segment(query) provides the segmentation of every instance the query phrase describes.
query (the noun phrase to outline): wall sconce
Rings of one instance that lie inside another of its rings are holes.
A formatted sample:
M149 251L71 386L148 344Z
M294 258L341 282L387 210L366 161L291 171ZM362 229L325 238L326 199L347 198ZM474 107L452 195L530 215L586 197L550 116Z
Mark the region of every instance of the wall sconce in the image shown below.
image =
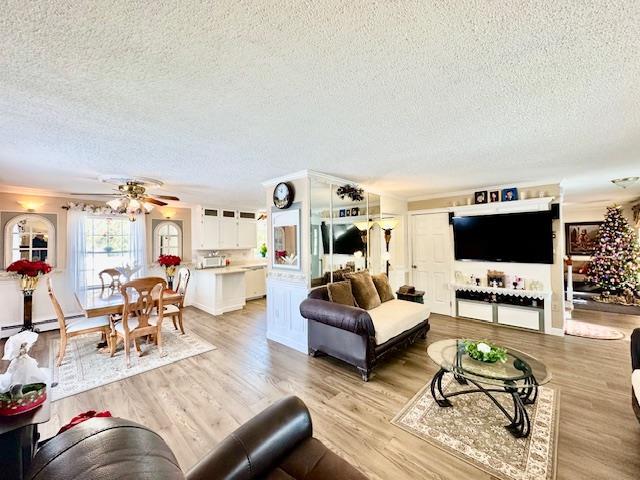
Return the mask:
M399 220L396 218L390 218L386 219L383 219L377 222L378 224L384 232L384 236L386 247L386 253L385 257L386 263L386 273L388 277L389 271L390 264L389 260L390 256L389 251L389 246L391 238L391 234L392 230L396 228L399 224Z
M162 214L166 220L170 220L175 216L176 212L175 210L171 209L163 209L162 212Z
M43 203L34 201L24 200L26 201L18 201L18 204L22 206L27 212L32 213L33 213L43 205Z

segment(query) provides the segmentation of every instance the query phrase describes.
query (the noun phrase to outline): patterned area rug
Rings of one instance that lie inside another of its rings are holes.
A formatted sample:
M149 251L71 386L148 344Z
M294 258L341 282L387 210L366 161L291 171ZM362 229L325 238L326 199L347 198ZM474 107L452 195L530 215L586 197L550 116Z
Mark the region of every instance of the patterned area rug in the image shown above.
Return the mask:
M558 412L558 393L550 388L540 387L537 403L526 407L531 420L531 432L528 438L516 439L504 427L509 421L483 393L464 395L452 398L453 408L441 408L433 401L428 383L403 409L391 422L395 425L502 480L553 480L555 476ZM449 374L442 379L445 392L463 389ZM506 394L496 394L496 398L508 411L512 411L512 399Z
M625 335L621 331L608 327L575 320L567 319L565 322L565 333L569 335L588 338L606 340L616 340L624 338Z
M66 397L114 382L203 353L213 350L217 348L188 330L183 336L165 323L163 327L163 344L164 356L160 357L158 349L154 344L146 344L142 339L141 346L143 353L139 358L133 346L131 352L131 368L125 368L124 351L121 343L113 358L95 347L101 338L99 333L80 336L69 340L65 356L61 367L55 367L55 357L58 351L59 339L50 339L50 365L54 366L52 370L52 383L59 383L48 392L53 402Z

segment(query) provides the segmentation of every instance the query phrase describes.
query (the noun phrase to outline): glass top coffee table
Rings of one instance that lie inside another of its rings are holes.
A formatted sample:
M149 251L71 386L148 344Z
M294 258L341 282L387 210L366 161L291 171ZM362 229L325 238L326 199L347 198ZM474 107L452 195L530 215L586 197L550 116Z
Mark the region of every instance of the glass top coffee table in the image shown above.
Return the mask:
M524 405L534 404L537 398L538 386L547 383L551 378L551 374L543 363L527 354L507 347L507 362L488 363L473 359L465 352L464 339L448 339L432 343L427 349L428 357L441 368L431 381L431 392L434 399L441 408L454 406L449 399L456 396L473 393L484 393L511 422L505 427L516 437L528 437L530 430L530 420ZM442 387L442 378L447 373L451 373L459 384L470 386L466 389L445 393ZM510 395L513 400L513 413L509 412L495 397L496 392Z

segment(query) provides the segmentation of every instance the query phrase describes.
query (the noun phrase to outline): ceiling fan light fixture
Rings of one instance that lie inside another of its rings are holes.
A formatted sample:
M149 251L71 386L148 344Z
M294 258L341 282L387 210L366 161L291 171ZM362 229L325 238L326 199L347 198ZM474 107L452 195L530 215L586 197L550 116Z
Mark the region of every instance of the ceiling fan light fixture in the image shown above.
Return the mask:
M627 177L615 179L611 180L612 183L617 186L624 189L634 184L640 180L640 177L635 176L633 177Z
M148 202L144 202L143 205L144 210L148 213L152 211L154 209L154 205Z
M134 210L141 208L141 202L134 198L131 199L129 199L128 206L129 209Z

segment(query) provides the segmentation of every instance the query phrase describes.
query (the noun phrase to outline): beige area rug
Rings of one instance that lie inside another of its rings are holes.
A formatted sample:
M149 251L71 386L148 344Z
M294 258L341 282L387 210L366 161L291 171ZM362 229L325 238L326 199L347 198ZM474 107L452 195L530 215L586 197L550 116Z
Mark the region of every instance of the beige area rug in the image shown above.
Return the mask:
M604 340L616 340L624 338L625 334L620 331L610 327L593 324L571 319L567 319L565 322L565 334L573 336Z
M464 395L452 398L453 408L440 408L432 398L428 383L403 409L391 422L397 426L492 475L501 480L555 480L559 394L554 389L540 387L537 403L526 407L531 421L531 432L528 438L515 439L504 427L509 421L483 393ZM443 389L448 392L463 388L448 373L443 379ZM512 401L510 395L497 393L496 397L508 411L512 411Z
M163 327L163 344L164 356L160 357L158 349L153 343L147 344L142 340L141 348L144 353L139 358L133 346L131 352L131 368L125 368L124 351L121 342L113 358L95 348L101 337L99 333L80 336L69 340L63 363L60 367L55 367L55 358L58 351L59 339L50 339L50 365L54 366L52 370L52 384L58 383L48 392L53 402L72 395L114 382L197 355L216 349L216 347L187 330L184 336L165 323Z

